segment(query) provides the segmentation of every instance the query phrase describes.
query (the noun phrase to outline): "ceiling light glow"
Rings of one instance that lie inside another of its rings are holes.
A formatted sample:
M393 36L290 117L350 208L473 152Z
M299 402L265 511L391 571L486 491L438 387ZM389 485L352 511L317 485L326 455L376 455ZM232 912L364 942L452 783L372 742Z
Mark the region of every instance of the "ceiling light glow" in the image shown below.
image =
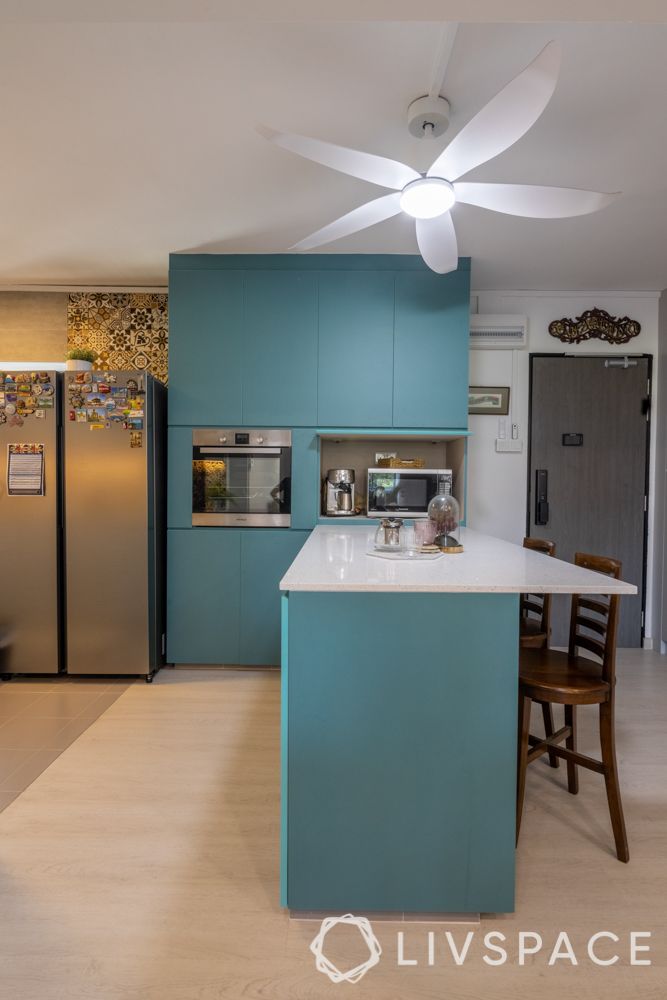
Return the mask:
M452 208L456 199L453 185L444 179L435 177L423 177L410 182L403 188L400 199L400 207L406 214L418 219L428 219L437 217L444 214Z

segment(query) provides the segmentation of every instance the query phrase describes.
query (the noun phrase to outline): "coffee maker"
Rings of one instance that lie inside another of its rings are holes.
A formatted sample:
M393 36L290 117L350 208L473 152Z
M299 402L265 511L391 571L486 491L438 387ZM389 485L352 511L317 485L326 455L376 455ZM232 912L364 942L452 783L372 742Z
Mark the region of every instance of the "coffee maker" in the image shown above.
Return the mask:
M323 482L323 514L329 516L350 516L355 514L355 474L353 469L329 469Z

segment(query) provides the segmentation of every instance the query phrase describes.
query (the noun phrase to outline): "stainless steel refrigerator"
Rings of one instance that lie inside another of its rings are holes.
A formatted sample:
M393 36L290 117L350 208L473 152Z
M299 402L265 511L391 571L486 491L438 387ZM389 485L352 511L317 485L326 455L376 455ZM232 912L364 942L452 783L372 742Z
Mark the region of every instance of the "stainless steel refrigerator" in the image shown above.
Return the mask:
M63 416L64 553L65 605L64 623L67 672L75 674L145 675L149 680L164 661L165 638L166 416L166 387L147 374L118 372L65 372L62 396Z
M8 674L57 673L63 663L61 621L61 503L59 451L60 422L60 375L54 371L31 371L27 365L24 371L0 371L0 460L2 467L0 478L0 637L2 672Z

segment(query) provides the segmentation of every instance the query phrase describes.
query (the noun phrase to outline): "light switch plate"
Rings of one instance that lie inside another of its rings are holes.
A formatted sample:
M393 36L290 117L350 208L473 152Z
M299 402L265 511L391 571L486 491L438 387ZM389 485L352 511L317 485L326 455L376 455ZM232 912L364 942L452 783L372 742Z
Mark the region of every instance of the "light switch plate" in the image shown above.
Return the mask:
M495 446L496 452L503 453L521 453L523 450L523 441L514 439L496 439Z

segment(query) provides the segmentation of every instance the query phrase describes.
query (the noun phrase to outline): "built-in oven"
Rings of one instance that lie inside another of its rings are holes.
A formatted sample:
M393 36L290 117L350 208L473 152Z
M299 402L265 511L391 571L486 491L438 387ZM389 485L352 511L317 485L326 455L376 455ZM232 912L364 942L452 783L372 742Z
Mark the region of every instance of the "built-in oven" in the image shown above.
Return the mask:
M453 482L452 470L442 469L421 469L369 468L367 474L367 511L369 517L384 517L389 516L411 518L426 517L428 513L428 505L433 497L442 493L451 494Z
M275 429L209 429L194 429L192 444L192 526L289 527L291 510L291 431Z

